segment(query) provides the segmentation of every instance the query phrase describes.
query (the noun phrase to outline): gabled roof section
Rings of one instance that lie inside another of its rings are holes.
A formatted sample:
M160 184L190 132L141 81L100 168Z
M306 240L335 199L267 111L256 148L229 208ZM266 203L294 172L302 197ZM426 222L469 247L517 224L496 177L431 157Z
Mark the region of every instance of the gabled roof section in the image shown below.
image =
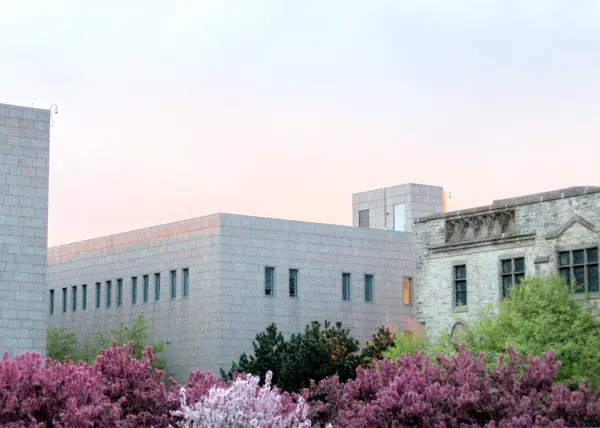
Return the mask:
M486 211L502 210L518 206L536 203L545 202L573 197L588 195L589 194L600 193L600 186L575 186L561 189L504 199L494 200L491 205L472 208L444 213L436 214L417 219L415 222L419 223L444 218L461 217L467 215L474 214Z
M547 234L546 239L557 239L562 235L575 224L579 224L592 232L596 232L596 228L595 228L594 224L589 221L578 215L574 215L559 229L557 231Z

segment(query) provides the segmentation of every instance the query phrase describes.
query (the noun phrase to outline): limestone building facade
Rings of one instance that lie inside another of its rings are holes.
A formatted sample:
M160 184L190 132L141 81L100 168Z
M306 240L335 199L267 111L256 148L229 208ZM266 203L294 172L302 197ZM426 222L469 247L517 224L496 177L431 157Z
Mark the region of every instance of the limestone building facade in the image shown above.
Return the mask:
M50 111L4 104L0 104L0 354L7 352L11 357L31 350L44 354L45 348L47 304L46 268L47 260L47 238Z
M413 282L416 275L413 238L410 232L303 222L226 214L214 215L50 248L48 276L49 328L64 326L84 335L95 330L107 330L129 322L142 313L148 323L150 341L167 340L171 343L166 350L167 371L183 379L191 369L218 372L219 368L229 369L242 352L252 352L252 339L273 321L285 335L299 332L311 321L342 321L362 343L369 338L378 324L385 323L402 330L414 316ZM400 191L408 201L416 201L405 210L407 218L442 212L442 199L435 205L432 186L407 185ZM429 204L415 202L426 197Z
M497 306L510 287L529 275L559 275L573 285L571 291L576 299L588 295L594 304L600 301L598 272L599 264L598 252L600 244L600 187L583 186L494 201L491 205L465 210L432 215L415 220L413 232L416 254L416 318L427 327L428 335L437 337L449 331L459 317L469 321L480 315L484 309Z

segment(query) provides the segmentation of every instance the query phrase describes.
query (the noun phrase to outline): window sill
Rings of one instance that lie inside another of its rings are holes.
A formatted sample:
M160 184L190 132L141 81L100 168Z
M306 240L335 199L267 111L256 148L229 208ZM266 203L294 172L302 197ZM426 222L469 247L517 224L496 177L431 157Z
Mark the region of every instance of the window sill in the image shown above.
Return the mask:
M468 306L464 305L466 306L454 306L453 308L453 312L458 313L464 313L468 312Z
M580 293L574 294L576 293L571 293L571 297L575 300L586 300L587 298L592 299L600 299L600 292L591 292L587 293Z

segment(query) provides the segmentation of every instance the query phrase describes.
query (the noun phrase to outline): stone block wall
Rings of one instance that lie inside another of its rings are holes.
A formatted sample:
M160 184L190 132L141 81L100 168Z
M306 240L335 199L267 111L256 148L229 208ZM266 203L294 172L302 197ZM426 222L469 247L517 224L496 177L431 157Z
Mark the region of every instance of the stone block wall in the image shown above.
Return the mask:
M46 110L0 104L0 353L7 352L12 356L31 351L44 354L45 349L47 300L46 277L48 198L50 112Z

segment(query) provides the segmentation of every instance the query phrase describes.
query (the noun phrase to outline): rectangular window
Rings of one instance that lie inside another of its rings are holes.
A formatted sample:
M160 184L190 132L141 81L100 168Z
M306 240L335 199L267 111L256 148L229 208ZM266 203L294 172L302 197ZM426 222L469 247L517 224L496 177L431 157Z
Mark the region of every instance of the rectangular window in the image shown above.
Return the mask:
M264 291L265 295L274 295L274 268L272 267L265 267L265 272Z
M62 289L62 312L65 313L67 312L67 288L65 287L63 288Z
M137 277L132 277L131 280L131 301L132 305L138 304L137 303Z
M95 303L96 309L99 309L101 306L101 284L100 282L96 282L96 292Z
M146 303L148 302L149 296L149 275L143 275L143 302Z
M107 308L111 307L112 301L112 281L108 280L107 282L106 280L106 306Z
M159 301L160 299L161 276L160 273L155 273L154 276L154 297L155 301Z
M514 285L518 285L523 280L525 273L525 259L521 257L519 258L507 259L501 260L501 274L502 294L503 298L508 297L510 288Z
M404 305L411 305L412 303L412 278L406 277L404 278L403 279L403 301Z
M405 204L395 204L394 207L394 231L406 231L406 215Z
M122 306L123 298L123 282L122 278L118 278L120 279L117 279L117 307L121 307Z
M87 284L83 284L82 287L82 310L87 310Z
M297 291L298 283L298 270L296 269L289 269L289 296L292 297L297 297L297 295L298 289Z
M77 286L72 286L72 303L71 301L72 312L76 312L77 308Z
M365 209L367 210L360 210L359 213L359 227L368 228L370 227L370 222L369 209Z
M50 298L49 305L50 303L49 311L50 315L54 314L54 289L50 290Z
M559 274L570 287L570 291L577 294L582 293L599 291L599 268L598 247L560 252L558 255Z
M183 275L182 276L182 297L188 297L189 293L189 269L185 267L182 271Z
M467 305L467 284L466 265L459 265L454 267L454 282L455 306L459 307Z
M365 302L372 302L373 296L373 275L367 273L364 277L364 281Z
M349 273L343 273L342 276L342 300L347 301L351 300L350 299L351 283L351 274Z
M175 299L177 296L177 281L176 270L172 270L171 272L170 270L170 279L171 285L170 283L171 293L171 299Z

